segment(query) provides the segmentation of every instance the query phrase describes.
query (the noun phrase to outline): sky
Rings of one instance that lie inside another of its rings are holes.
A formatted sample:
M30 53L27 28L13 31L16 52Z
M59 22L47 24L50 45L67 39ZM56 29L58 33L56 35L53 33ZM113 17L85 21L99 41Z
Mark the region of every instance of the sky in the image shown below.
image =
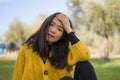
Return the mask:
M21 21L21 22L26 24L33 23L34 23L34 22L40 14L51 14L55 12L63 12L63 13L67 11L67 5L66 7L67 0L0 0L0 38L3 37L6 31L7 30L9 29L9 25L12 23L13 19L17 19Z

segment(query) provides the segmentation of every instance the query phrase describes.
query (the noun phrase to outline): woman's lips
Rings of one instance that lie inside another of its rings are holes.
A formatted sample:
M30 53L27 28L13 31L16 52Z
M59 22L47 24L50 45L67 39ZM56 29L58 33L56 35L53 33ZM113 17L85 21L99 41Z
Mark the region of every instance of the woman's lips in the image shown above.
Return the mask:
M54 37L52 34L48 34L49 39L50 38L54 38Z

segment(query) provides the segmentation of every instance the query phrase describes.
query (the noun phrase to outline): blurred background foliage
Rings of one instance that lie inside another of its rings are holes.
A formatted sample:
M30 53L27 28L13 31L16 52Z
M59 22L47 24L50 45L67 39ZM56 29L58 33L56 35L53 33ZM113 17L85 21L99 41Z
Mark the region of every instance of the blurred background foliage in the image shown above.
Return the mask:
M75 27L74 28L79 35L81 39L82 37L88 45L95 48L102 48L106 46L107 48L107 53L120 53L120 42L119 44L120 38L120 0L101 0L101 2L96 2L93 0L69 0L67 6L68 4L68 11L70 12L71 18L73 21ZM109 45L107 46L105 45Z
M26 39L37 30L39 29L37 28L40 28L41 23L42 23L47 16L48 15L42 14L38 17L38 19L34 22L35 23L31 25L27 24L24 24L17 19L14 19L12 23L11 23L8 31L6 31L5 36L6 41L11 42L17 43L19 46L24 42L25 42Z

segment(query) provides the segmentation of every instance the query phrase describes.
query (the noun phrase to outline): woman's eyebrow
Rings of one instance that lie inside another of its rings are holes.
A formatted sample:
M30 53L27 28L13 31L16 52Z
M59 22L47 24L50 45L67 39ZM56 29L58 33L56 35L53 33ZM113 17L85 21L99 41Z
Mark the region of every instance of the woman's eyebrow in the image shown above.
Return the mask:
M63 26L58 26L58 27L63 29Z

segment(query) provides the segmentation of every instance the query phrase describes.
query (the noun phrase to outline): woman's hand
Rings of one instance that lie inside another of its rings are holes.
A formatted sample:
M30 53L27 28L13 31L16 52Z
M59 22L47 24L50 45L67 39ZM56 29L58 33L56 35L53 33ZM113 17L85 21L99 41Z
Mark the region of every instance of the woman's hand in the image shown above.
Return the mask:
M69 19L66 15L62 14L58 14L57 16L56 14L56 18L61 22L63 26L65 31L69 34L71 32L73 32L73 30L70 25Z

